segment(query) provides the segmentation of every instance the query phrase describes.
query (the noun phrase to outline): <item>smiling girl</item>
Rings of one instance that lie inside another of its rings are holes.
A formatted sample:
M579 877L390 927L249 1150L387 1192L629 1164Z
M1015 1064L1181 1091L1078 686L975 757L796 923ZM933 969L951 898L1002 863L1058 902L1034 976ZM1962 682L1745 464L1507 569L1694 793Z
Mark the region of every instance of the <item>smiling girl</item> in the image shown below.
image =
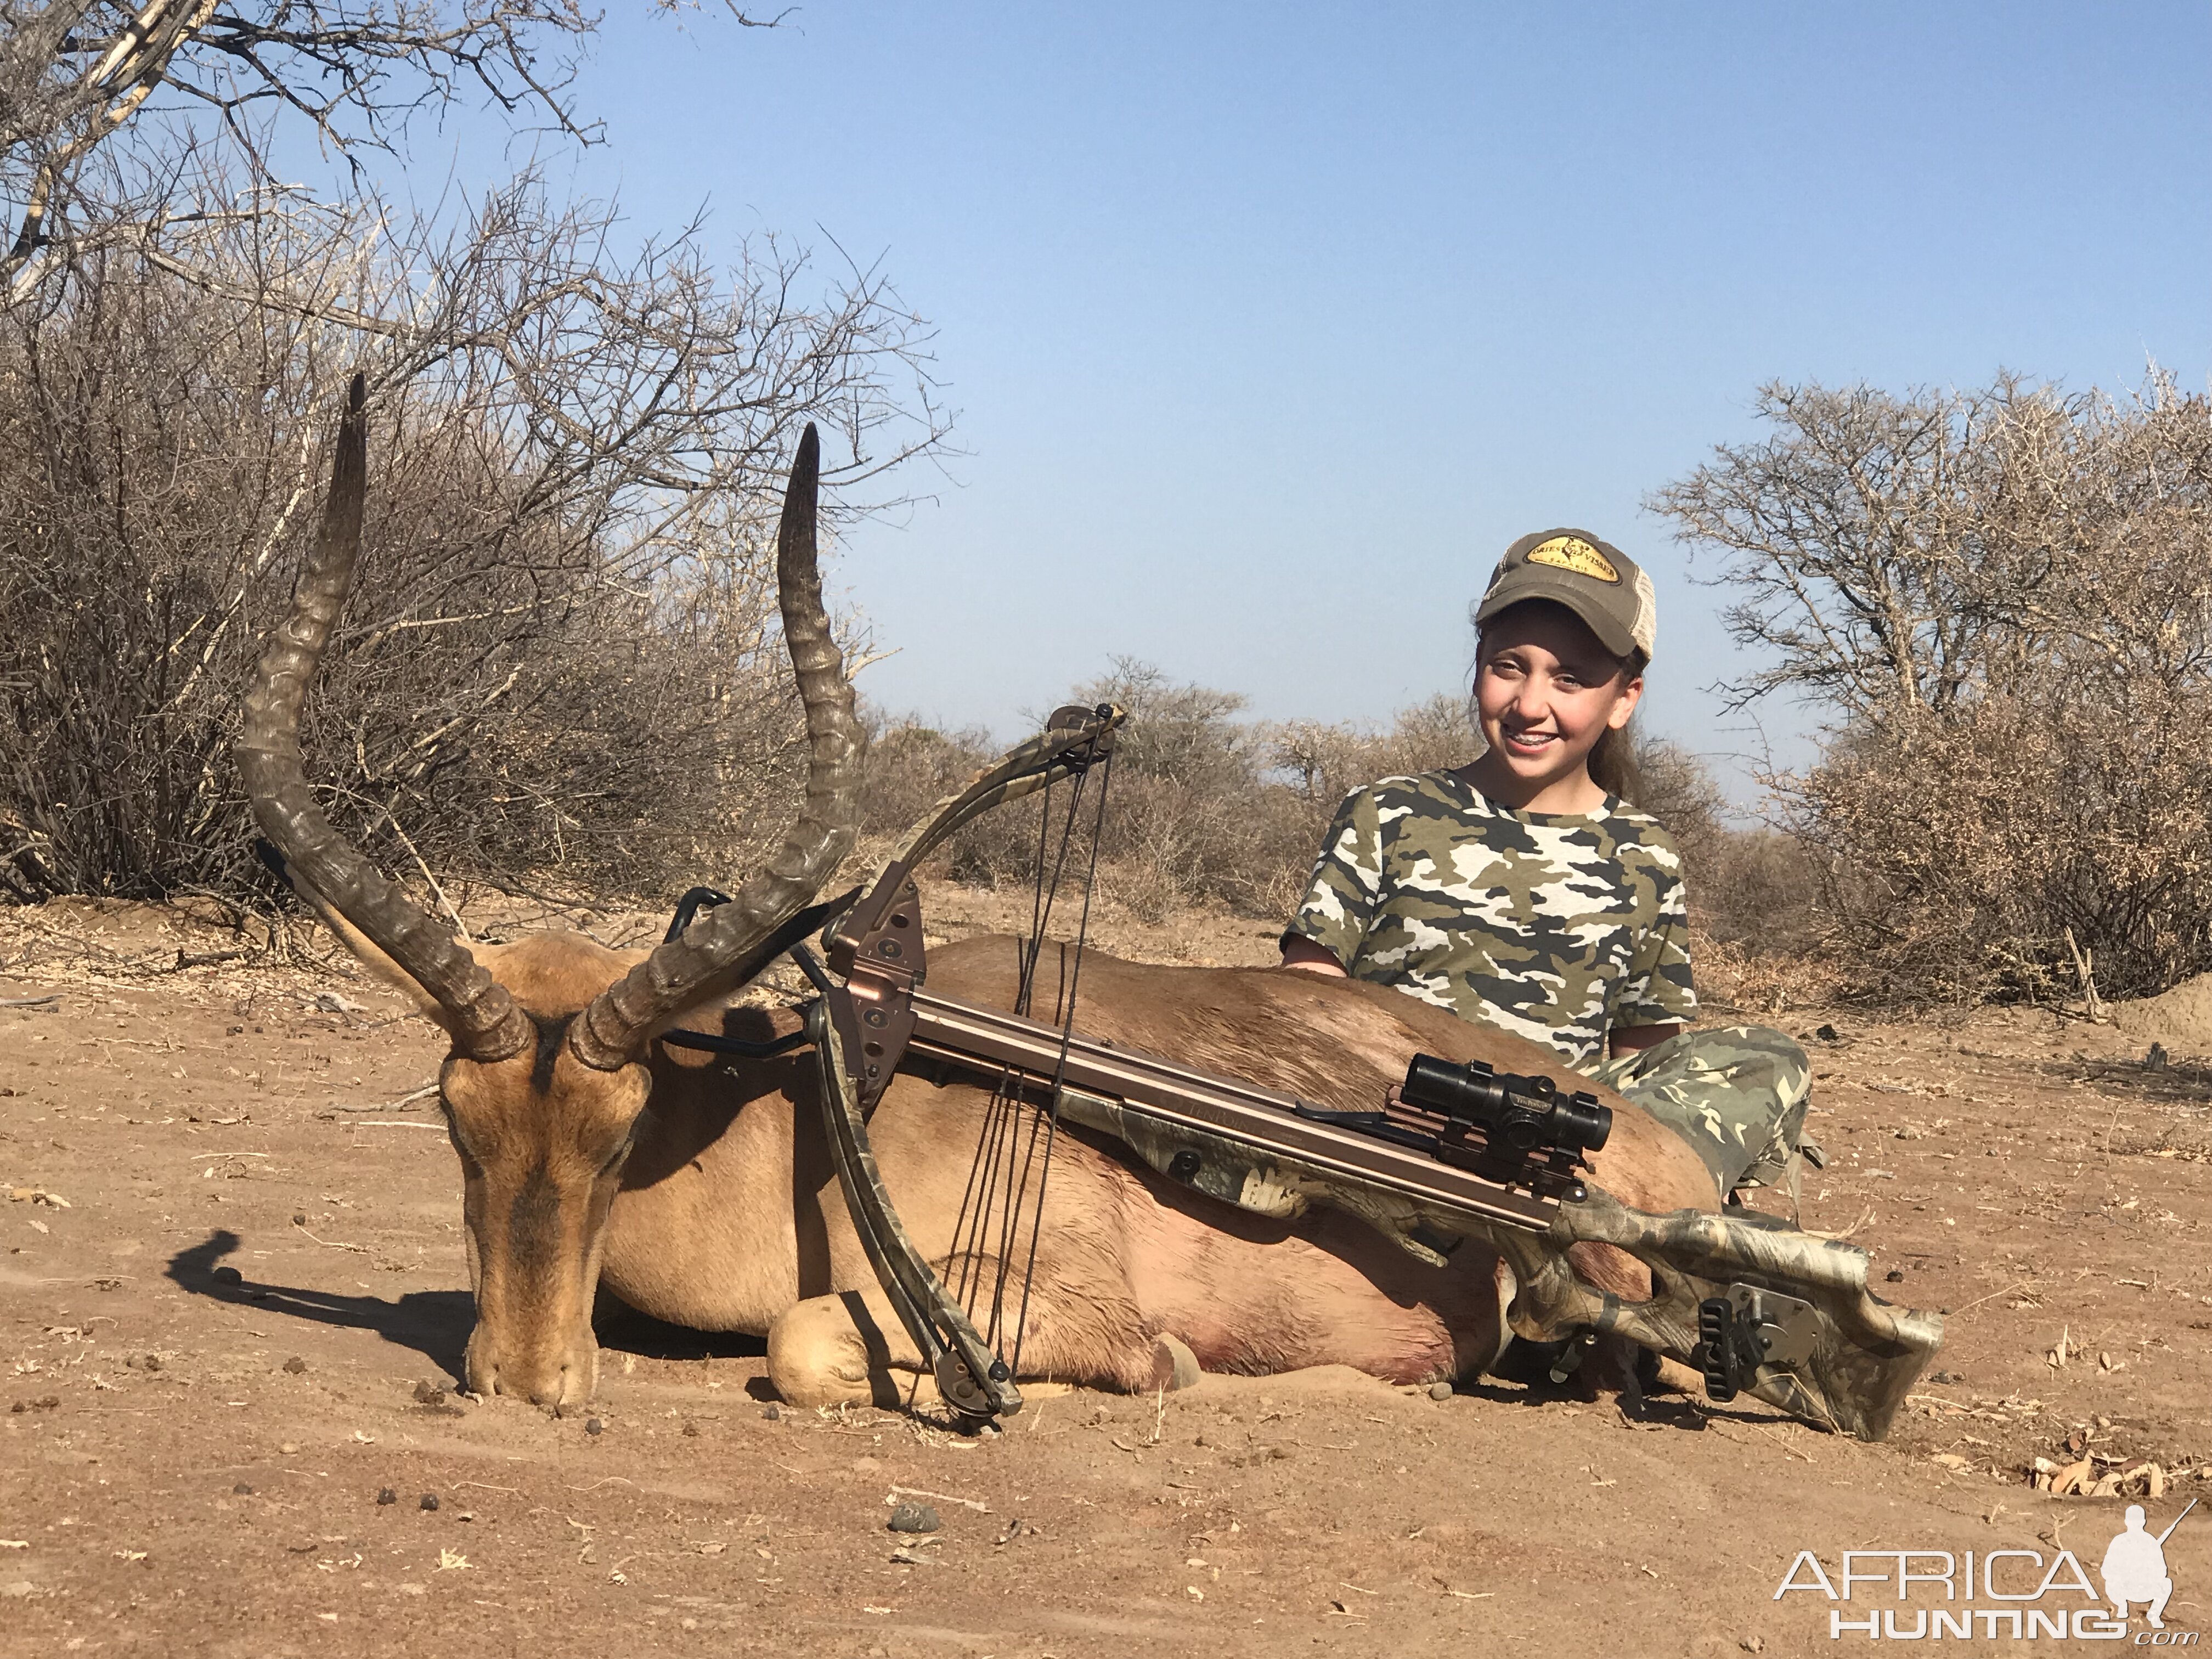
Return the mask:
M1618 1089L1683 1135L1712 1170L1721 1193L1788 1180L1794 1206L1797 1152L1820 1158L1801 1135L1810 1073L1802 1050L1782 1033L1758 1027L1689 1030L1695 1011L1680 859L1663 825L1623 798L1632 787L1626 727L1641 696L1656 631L1650 579L1619 550L1583 531L1560 528L1522 538L1510 547L1474 612L1479 639L1473 702L1485 752L1462 769L1384 779L1349 795L1329 827L1307 896L1282 938L1285 966L1387 984L1473 1021L1554 1047L1577 1069Z

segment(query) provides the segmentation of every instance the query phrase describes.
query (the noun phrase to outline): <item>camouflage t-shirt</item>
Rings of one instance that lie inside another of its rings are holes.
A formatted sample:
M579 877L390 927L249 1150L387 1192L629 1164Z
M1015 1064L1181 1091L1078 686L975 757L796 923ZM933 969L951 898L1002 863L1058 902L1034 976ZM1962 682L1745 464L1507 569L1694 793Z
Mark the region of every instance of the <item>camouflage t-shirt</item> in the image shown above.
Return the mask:
M1602 1061L1608 1030L1684 1022L1695 1012L1680 856L1660 823L1613 796L1589 816L1513 812L1446 771L1385 779L1349 794L1330 825L1306 896L1285 933L1328 950L1353 977L1393 987L1474 1021L1553 1046L1578 1067Z

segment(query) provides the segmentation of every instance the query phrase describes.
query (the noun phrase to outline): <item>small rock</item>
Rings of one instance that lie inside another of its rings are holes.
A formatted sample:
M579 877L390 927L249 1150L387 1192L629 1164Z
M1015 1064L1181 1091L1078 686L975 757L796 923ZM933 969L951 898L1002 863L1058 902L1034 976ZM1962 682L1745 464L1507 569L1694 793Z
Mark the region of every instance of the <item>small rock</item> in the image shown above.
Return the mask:
M163 1368L163 1363L158 1355L149 1352L143 1357L143 1368L149 1372L160 1372Z
M936 1565L935 1558L920 1552L915 1547L900 1546L892 1552L889 1560L897 1564L925 1565Z
M687 1437L697 1437L700 1432L696 1424L690 1422L685 1422L682 1428L682 1434Z
M305 1227L307 1219L304 1212L295 1212L292 1218L292 1224L296 1226Z
M50 1395L35 1399L32 1403L34 1409L42 1411L56 1409L61 1403L58 1395Z
M773 1421L780 1419L781 1413L778 1407L773 1403L764 1407L761 1413L764 1419Z
M303 1374L307 1369L307 1364L302 1357L295 1355L287 1358L281 1369L288 1374L297 1375Z
M280 1446L280 1453L289 1455L296 1454L300 1449L295 1443L282 1443Z
M225 1285L236 1285L242 1283L242 1275L237 1268L228 1266L219 1266L214 1269L212 1277L215 1283Z
M1962 1374L1947 1370L1936 1370L1929 1374L1928 1381L1938 1384L1954 1384L1963 1382L1966 1379Z
M943 1525L939 1513L932 1505L903 1500L893 1509L886 1523L888 1530L902 1534L927 1534L938 1532Z
M375 1501L380 1506L395 1505L398 1499L396 1491L389 1486L379 1489Z
M12 1599L29 1596L35 1592L35 1585L29 1580L17 1580L0 1586L0 1596Z
M1765 1644L1762 1637L1752 1636L1740 1639L1739 1645L1741 1650L1748 1653L1756 1654L1763 1651Z
M1442 1401L1452 1398L1455 1393L1454 1385L1449 1381L1439 1381L1430 1385L1427 1393L1431 1400Z
M604 1431L604 1425L601 1419L594 1417L586 1422L585 1428L586 1434L596 1437Z
M251 1484L241 1481L235 1484L232 1489L234 1495L246 1496L253 1495L255 1489Z
M420 1497L419 1506L422 1510L434 1512L440 1509L440 1499L435 1493L425 1492Z
M1832 1024L1824 1024L1815 1030L1814 1035L1819 1040L1832 1043L1840 1041L1839 1034Z
M29 1409L28 1402L22 1400L17 1400L12 1403L9 1408L11 1413L17 1414L27 1413Z
M1893 1268L1885 1274L1885 1281L1890 1283L1902 1283L1906 1276L1902 1270Z
M418 1380L413 1386L413 1398L417 1403L432 1406L443 1404L446 1400L445 1391L427 1382Z

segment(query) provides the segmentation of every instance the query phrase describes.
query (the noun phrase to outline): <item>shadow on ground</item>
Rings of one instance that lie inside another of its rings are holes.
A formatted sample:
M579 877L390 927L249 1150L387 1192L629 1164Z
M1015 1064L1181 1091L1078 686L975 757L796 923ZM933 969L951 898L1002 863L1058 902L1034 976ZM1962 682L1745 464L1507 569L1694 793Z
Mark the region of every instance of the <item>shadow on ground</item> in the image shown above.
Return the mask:
M370 1296L347 1296L248 1279L222 1260L240 1249L239 1235L219 1229L200 1243L176 1252L167 1264L166 1277L186 1291L214 1300L289 1316L331 1327L372 1331L390 1343L416 1351L457 1380L463 1376L463 1359L473 1320L472 1297L462 1291L410 1291L392 1302Z
M594 1334L603 1347L648 1358L668 1360L702 1360L711 1358L758 1358L766 1356L765 1339L742 1333L703 1331L665 1322L638 1311L604 1290L598 1297L593 1317Z

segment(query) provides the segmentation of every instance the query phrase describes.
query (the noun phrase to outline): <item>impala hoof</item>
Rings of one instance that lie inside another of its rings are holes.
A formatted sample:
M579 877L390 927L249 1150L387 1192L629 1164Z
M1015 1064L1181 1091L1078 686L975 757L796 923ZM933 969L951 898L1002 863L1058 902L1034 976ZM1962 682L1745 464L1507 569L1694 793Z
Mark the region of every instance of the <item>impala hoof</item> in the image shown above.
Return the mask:
M1156 1391L1177 1391L1194 1386L1200 1380L1200 1368L1193 1350L1179 1338L1170 1334L1163 1333L1155 1337L1152 1352L1152 1374L1147 1388Z

